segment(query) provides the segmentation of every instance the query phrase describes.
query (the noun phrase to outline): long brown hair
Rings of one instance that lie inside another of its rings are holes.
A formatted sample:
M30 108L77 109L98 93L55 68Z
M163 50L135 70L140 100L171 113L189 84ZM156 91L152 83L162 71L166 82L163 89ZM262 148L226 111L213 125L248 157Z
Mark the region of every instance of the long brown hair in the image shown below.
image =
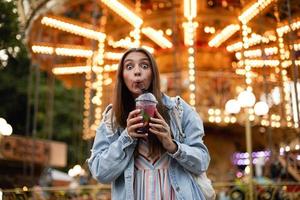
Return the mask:
M116 118L115 119L115 123L116 124L112 123L114 129L119 128L126 128L127 124L127 118L130 112L135 109L135 100L131 93L125 84L123 76L124 61L128 54L132 52L140 52L146 55L150 62L152 73L152 78L151 83L147 91L151 92L156 98L158 102L157 108L159 112L163 117L169 125L170 118L167 112L166 108L162 103L162 93L160 90L160 78L158 68L155 60L151 53L149 53L146 49L142 48L131 48L124 53L119 63L117 72L116 83L114 91L112 111L113 113L112 117ZM153 134L149 134L148 138L150 145L150 154L156 153L160 150L157 146L161 147L161 145L157 138Z

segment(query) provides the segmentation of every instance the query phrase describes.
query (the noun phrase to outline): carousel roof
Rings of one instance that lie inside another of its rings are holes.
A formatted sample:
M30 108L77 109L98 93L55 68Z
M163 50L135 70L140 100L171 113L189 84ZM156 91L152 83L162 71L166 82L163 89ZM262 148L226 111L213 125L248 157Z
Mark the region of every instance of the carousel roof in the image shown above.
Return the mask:
M284 120L283 124L292 126L292 108L287 108L290 101L287 96L288 91L281 92L281 103L276 104L275 100L268 100L267 94L275 93L280 88L285 91L284 84L289 84L292 80L292 66L298 66L300 62L297 58L300 47L299 35L300 23L299 15L300 3L296 0L290 0L290 7L283 1L268 0L264 1L251 1L243 4L238 0L209 0L205 1L187 0L176 0L172 1L162 0L91 0L37 1L26 10L26 0L20 5L24 27L26 27L26 37L32 53L33 61L39 64L42 69L54 74L69 87L76 86L85 87L86 96L85 111L89 110L90 106L96 106L93 110L94 122L86 122L86 128L94 129L101 119L97 116L101 112L102 106L108 103L111 95L105 95L113 88L113 79L120 56L127 48L135 46L143 46L155 55L162 75L162 89L171 95L181 93L183 97L204 114L205 121L233 123L237 120L224 111L226 101L236 97L238 93L246 88L252 90L259 100L264 97L272 111L274 120L267 118L262 123L276 127L281 126L282 117L280 111L282 106L286 111L286 116L291 120ZM264 89L267 83L269 89Z

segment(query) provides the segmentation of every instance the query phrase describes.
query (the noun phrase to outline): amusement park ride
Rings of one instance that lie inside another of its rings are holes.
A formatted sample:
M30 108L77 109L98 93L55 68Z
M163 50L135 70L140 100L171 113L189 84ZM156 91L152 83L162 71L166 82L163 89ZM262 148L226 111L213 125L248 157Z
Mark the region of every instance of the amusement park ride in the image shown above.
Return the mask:
M96 127L100 124L102 109L110 102L113 85L114 74L118 66L118 61L123 52L130 47L141 46L147 49L155 55L162 75L162 89L169 94L180 94L201 113L206 123L229 124L239 122L243 117L233 116L225 111L225 102L237 96L239 92L246 89L253 92L257 99L261 99L267 103L271 111L261 120L254 115L254 109L250 110L250 118L254 123L275 128L284 127L298 127L299 115L294 101L298 86L293 84L294 68L299 65L298 54L299 46L298 42L300 23L295 10L287 10L285 1L268 0L264 1L252 1L246 4L239 1L210 0L206 1L157 1L146 0L126 1L108 1L104 0L86 1L70 1L38 1L26 10L28 1L21 1L20 11L26 31L26 37L34 62L39 64L41 70L45 70L62 80L69 87L85 87L84 104L83 138L88 139L94 136ZM291 1L293 8L297 8L297 2Z
M298 81L299 71L300 31L299 0L261 0L255 1L225 0L175 0L171 1L163 0L46 0L31 1L27 0L19 0L19 7L20 20L23 25L26 40L34 65L40 70L48 71L49 76L62 80L66 87L84 87L83 139L92 139L101 120L101 114L106 105L111 102L115 72L118 67L118 62L123 52L130 47L142 46L155 55L161 74L161 82L162 90L171 96L180 95L199 112L207 126L229 127L238 124L244 125L247 117L253 125L280 132L283 130L295 133L288 136L294 136L298 134L299 122L298 94L300 85ZM257 116L254 105L247 109L247 114L240 112L237 103L230 104L235 112L229 113L225 108L226 102L236 99L239 93L245 90L254 93L257 103L263 102L269 111L262 116Z

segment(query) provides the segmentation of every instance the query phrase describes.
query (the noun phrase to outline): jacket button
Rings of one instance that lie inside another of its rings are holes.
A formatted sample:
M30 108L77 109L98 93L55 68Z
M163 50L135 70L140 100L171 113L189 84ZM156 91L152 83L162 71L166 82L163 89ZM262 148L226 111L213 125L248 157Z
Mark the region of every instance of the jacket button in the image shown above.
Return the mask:
M176 191L179 192L180 190L180 188L178 187L176 187Z

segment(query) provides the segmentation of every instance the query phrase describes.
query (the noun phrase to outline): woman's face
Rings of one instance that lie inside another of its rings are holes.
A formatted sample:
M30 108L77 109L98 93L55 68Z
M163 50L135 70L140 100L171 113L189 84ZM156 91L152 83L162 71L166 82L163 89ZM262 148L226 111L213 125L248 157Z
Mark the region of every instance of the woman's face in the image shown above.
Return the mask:
M123 65L123 77L125 84L135 99L138 95L142 94L142 89L146 89L147 90L150 86L152 79L152 71L150 61L146 55L144 53L140 52L131 52L125 57Z

